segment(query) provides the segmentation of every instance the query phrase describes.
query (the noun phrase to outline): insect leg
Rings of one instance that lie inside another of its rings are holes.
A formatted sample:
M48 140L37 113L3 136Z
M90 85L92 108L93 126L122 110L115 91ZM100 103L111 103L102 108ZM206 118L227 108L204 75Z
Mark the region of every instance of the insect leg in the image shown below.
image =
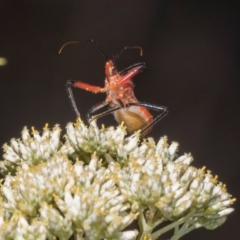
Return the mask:
M95 105L90 109L88 110L87 115L87 120L90 122L98 118L100 118L109 114L117 110L122 108L122 106L118 106L118 107L111 108L105 111L95 115L93 115L94 113L103 108L106 106L108 106L108 103L104 102L100 103L99 103Z
M75 111L76 114L79 119L80 117L80 112L78 110L73 94L72 89L72 80L68 80L66 84L66 88L70 101L74 111Z
M137 102L135 103L129 103L128 106L142 106L148 109L156 111L161 111L161 113L154 118L149 124L142 129L141 130L141 134L146 131L151 127L153 126L164 117L166 116L168 112L167 107L163 106L155 105L143 102Z
M127 82L136 75L144 68L145 68L145 63L140 63L135 67L130 67L126 70L130 69L129 70L124 76L123 74L121 80L118 81L118 84L119 86L125 84Z
M134 68L138 67L142 67L140 68L142 69L146 67L144 62L139 62L141 63L137 63L130 66L119 72L120 75L124 75L128 72Z
M87 91L94 92L92 93L104 92L105 90L106 89L97 86L91 85L90 84L75 80L68 80L67 83L67 85L70 85L77 88L83 89Z
M90 85L86 83L80 81L72 80L68 80L66 84L66 89L68 93L71 103L72 106L78 118L80 118L80 112L79 112L73 95L72 88L73 87L75 87L83 89L87 91L90 91L96 93L105 91L103 90L105 89L97 86Z

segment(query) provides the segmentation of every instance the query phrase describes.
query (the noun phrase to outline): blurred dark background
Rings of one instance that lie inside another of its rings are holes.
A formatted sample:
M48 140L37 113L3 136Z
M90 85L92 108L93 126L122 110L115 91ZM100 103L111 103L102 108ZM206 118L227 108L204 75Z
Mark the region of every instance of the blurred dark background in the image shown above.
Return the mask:
M0 136L0 144L7 142L13 137L19 137L23 126L34 126L40 130L47 121L52 126L58 122L64 130L65 123L75 120L75 115L69 102L65 87L66 79L77 79L96 85L103 86L105 60L92 44L71 45L65 48L61 55L57 53L62 44L71 40L84 40L93 38L110 58L115 55L125 46L140 45L143 49L143 57L135 50L126 51L116 63L119 71L135 62L145 61L147 68L134 79L136 97L142 101L167 106L170 114L156 125L151 134L156 140L163 135L167 135L170 141L180 142L180 152L191 152L195 160L193 164L197 167L207 166L215 174L219 175L219 180L227 184L227 190L239 199L240 143L239 139L240 131L240 72L239 68L240 58L240 32L239 1L203 1L144 0L120 1L104 0L100 1L88 0L63 1L51 0L44 1L28 0L17 1L11 0L0 0L0 57L5 57L8 61L7 65L0 67L0 111L1 115ZM196 230L182 239L240 239L239 228L239 203L235 202L235 212L230 215L224 225L213 231L202 229ZM75 90L75 94L79 109L84 117L87 110L96 103L103 100L105 96L100 94L96 95L82 90ZM103 118L106 125L114 123L113 116Z

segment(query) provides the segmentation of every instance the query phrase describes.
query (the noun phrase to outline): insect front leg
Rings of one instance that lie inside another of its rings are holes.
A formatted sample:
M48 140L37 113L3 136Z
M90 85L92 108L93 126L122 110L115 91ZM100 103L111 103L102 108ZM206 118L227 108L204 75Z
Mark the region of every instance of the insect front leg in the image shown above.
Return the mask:
M83 89L87 91L93 92L94 93L105 92L105 88L100 88L102 87L92 85L76 80L68 80L67 83L68 87L69 85L77 88Z
M66 89L68 93L71 103L72 106L78 118L80 118L80 112L79 112L73 95L72 88L73 87L75 87L86 90L86 91L95 92L93 93L104 92L105 90L105 89L100 87L91 85L80 81L72 80L68 80L66 83Z
M75 113L76 113L78 119L79 117L80 119L80 112L78 110L73 94L72 90L73 80L68 80L66 83L66 88L71 104Z
M163 106L155 105L143 102L137 102L135 103L129 103L128 106L141 106L146 108L150 110L159 111L157 112L161 111L161 113L154 118L148 125L141 129L141 134L147 131L148 130L164 117L168 114L168 112L167 107Z

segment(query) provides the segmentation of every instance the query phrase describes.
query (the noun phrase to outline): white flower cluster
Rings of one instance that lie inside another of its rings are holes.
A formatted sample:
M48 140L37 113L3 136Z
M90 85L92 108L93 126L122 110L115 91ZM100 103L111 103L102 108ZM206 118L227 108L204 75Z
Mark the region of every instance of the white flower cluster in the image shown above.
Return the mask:
M111 174L109 169L102 168L96 156L93 156L89 165L83 166L83 163L79 161L73 165L66 157L60 154L53 157L47 161L35 166L30 167L24 163L15 176L7 176L2 187L3 207L2 225L0 229L2 239L18 239L19 235L24 239L54 239L55 236L61 239L69 239L72 235L77 234L88 239L131 239L136 236L136 232L120 232L135 219L137 215L128 211L130 206L117 187L115 181L108 176ZM125 238L126 233L132 238ZM3 224L5 223L8 218L8 224Z
M123 164L128 162L128 157L133 149L137 148L139 141L139 134L137 133L133 135L128 138L125 138L126 134L125 128L122 124L116 128L112 127L106 128L103 125L100 130L97 126L95 121L92 121L89 127L85 126L80 120L75 124L70 123L67 125L67 129L66 144L60 149L64 153L70 154L74 153L78 157L80 156L89 158L88 156L95 152L96 152L98 156L104 156L104 158L108 163L112 161L117 161ZM115 160L111 159L114 158Z
M22 160L29 164L37 164L47 160L57 152L60 146L60 134L61 130L57 124L51 132L48 127L47 123L43 130L41 137L39 132L32 128L32 137L29 132L29 131L25 126L22 132L22 139L13 139L10 141L10 145L4 143L3 148L5 153L3 157L4 157L4 161L0 162L0 166L2 174L9 172L14 172L17 166L19 166Z
M1 172L5 177L0 190L0 239L56 239L66 240L72 238L93 240L104 239L108 240L157 239L165 232L174 229L173 239L178 239L185 234L196 228L201 227L212 229L221 225L233 210L230 206L234 201L227 192L225 186L204 169L197 169L189 165L194 159L188 154L177 157L178 144L174 142L168 146L166 137L162 137L156 144L152 138L145 139L140 143L139 134L127 137L123 126L99 129L94 121L88 128L79 120L76 124L68 123L65 143L60 143L60 129L57 125L50 131L46 126L41 136L35 129L32 134L24 127L21 140L11 140L10 145L4 145L5 154L0 166ZM134 220L138 221L139 229L133 230L125 230ZM169 224L159 229L161 223L167 220ZM158 230L154 230L158 226Z

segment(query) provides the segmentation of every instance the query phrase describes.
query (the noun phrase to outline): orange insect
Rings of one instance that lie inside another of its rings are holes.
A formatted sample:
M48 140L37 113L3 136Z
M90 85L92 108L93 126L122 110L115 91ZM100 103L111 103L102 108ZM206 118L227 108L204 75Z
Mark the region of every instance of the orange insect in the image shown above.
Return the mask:
M127 128L127 133L131 134L138 130L141 130L141 136L146 135L156 123L164 117L168 112L166 107L151 104L144 102L139 102L135 96L133 90L134 86L131 79L141 71L145 67L145 63L137 63L119 72L117 70L113 60L109 60L94 40L87 40L84 42L91 42L97 47L106 59L107 61L105 65L105 87L94 86L77 80L68 80L66 84L66 88L74 110L78 118L81 117L75 102L72 91L72 87L76 87L82 89L95 93L106 93L106 100L95 105L87 112L87 118L89 122L93 120L107 115L113 113L115 118L118 123L124 122ZM161 113L154 118L153 117L148 110L158 111ZM80 43L76 41L64 43L59 52L60 53L65 46L69 44ZM142 51L141 47L126 47L115 57L119 57L120 54L127 49L132 48L138 48ZM95 115L95 113L103 109L109 105L109 109L106 110Z

